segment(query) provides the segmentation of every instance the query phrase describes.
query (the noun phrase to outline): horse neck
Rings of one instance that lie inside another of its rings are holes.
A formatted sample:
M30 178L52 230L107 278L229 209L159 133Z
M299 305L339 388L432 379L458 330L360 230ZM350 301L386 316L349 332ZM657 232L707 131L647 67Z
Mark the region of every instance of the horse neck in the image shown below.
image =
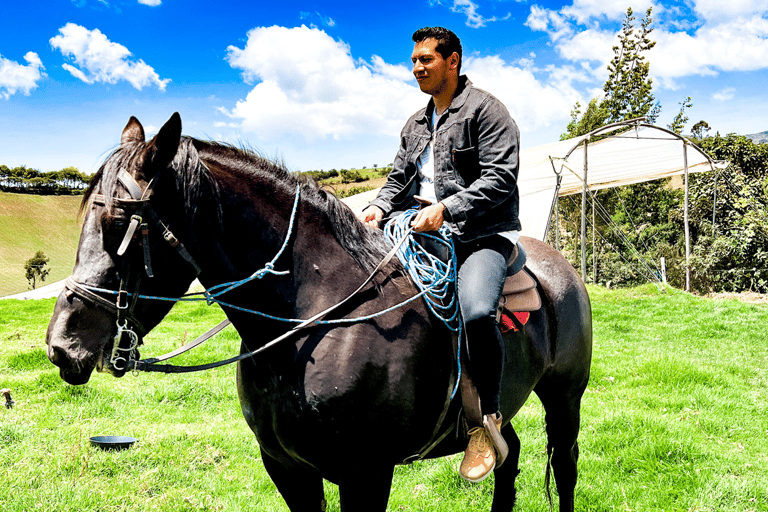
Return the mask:
M277 255L290 231L291 235L284 252L273 265L276 272L288 271L287 275L267 274L247 286L243 286L243 293L236 294L239 306L281 316L303 317L340 300L348 287L338 277L360 284L365 278L364 273L353 259L340 245L330 229L330 221L324 213L300 197L295 222L291 226L291 218L296 192L296 186L272 180L245 180L230 173L217 176L221 191L222 226L220 234L204 244L209 255L201 282L208 287L245 278L262 269Z

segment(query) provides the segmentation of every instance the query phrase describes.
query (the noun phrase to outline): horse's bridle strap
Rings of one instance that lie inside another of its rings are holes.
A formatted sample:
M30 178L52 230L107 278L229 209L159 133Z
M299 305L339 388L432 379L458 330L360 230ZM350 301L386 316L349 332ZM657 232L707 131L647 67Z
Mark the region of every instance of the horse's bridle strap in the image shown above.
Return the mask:
M73 293L82 299L90 302L99 307L117 315L118 311L116 303L107 299L76 282L72 276L68 276L65 281L65 287L69 292ZM142 323L135 318L130 311L126 311L127 318L136 328L143 336L147 332Z

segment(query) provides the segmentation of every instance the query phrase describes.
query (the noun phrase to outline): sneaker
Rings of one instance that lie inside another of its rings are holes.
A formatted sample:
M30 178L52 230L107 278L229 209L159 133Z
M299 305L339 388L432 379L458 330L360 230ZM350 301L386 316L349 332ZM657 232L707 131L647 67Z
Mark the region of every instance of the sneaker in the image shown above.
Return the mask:
M488 477L495 466L496 460L496 455L494 447L488 435L483 427L475 427L468 431L470 438L469 443L459 470L461 477L471 482L476 483L481 481Z

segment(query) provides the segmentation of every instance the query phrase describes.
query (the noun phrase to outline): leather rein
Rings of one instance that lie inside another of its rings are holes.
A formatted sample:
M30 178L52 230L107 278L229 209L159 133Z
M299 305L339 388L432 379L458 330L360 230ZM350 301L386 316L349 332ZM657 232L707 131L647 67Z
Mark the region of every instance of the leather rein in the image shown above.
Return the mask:
M350 300L367 286L379 271L388 264L411 233L411 228L394 246L360 286L343 300L303 321L285 333L256 349L227 359L201 365L190 366L164 365L158 364L188 351L213 337L231 323L227 318L196 339L173 351L155 358L137 360L136 356L140 338L148 332L133 312L140 295L142 272L138 273L132 293L127 290L133 269L130 258L124 257L119 289L115 292L77 282L72 275L64 281L67 292L117 315L117 332L114 337L111 356L107 364L118 371L177 373L186 373L202 371L230 364L256 355L301 331L319 324L324 317ZM149 197L154 183L153 179L144 190L128 172L121 170L118 174L118 180L130 195L130 199L111 198L113 202L123 208L135 211L117 252L117 256L125 256L133 240L141 237L140 242L143 248L144 271L149 278L153 277L148 234L149 226L148 220L162 232L162 236L195 271L197 277L202 270L184 246L174 235L149 204ZM296 198L288 232L283 246L273 260L263 269L253 274L249 279L261 277L265 272L284 274L272 270L272 266L287 245L295 219L300 190L297 185ZM93 194L93 203L102 206L108 204L104 195ZM228 283L211 288L227 288L222 293L230 290L246 281ZM177 302L184 298L144 297ZM117 299L113 302L98 293L115 294Z

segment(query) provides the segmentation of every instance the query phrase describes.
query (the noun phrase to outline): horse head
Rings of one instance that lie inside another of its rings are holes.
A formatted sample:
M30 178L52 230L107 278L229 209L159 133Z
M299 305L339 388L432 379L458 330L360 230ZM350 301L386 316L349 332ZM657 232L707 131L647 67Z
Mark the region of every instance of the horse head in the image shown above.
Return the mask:
M185 209L184 186L178 176L188 159L188 155L180 155L181 119L177 112L170 118L153 139L146 141L143 126L132 116L122 133L120 145L94 176L81 206L83 224L74 270L58 299L47 332L48 358L60 368L61 378L72 384L82 384L88 381L93 370L108 372L116 376L123 376L128 356L137 357L136 347L144 335L166 315L174 303L145 300L138 295L181 296L199 271L194 269L195 264L184 266L179 254L178 237L186 233ZM116 357L123 361L115 365Z

